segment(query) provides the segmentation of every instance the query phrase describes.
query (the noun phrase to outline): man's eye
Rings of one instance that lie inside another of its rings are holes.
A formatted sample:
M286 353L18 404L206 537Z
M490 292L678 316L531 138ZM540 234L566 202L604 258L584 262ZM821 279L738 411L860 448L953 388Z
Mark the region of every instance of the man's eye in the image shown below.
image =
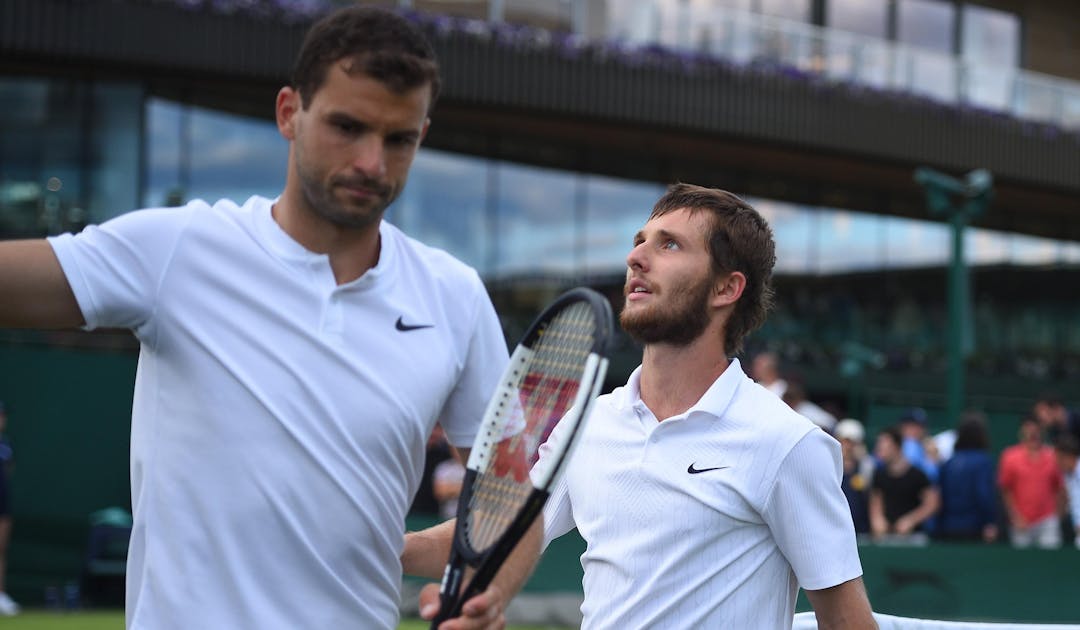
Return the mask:
M661 246L662 249L678 249L678 243L670 239L663 242Z

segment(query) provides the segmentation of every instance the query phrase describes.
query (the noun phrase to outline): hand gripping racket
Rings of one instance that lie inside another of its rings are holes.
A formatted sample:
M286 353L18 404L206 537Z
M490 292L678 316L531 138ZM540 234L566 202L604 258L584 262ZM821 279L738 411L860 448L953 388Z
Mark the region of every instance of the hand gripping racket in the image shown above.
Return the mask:
M495 574L539 514L575 444L590 406L602 387L613 330L613 316L607 299L589 288L575 288L558 297L534 321L510 357L510 362L487 408L480 430L471 450L459 502L451 552L440 589L440 611L431 624L433 630L444 620L459 616L464 602L487 588ZM561 444L561 452L551 452L540 469L529 471L537 458L537 449L558 422L567 438ZM476 569L468 586L461 588L467 565Z

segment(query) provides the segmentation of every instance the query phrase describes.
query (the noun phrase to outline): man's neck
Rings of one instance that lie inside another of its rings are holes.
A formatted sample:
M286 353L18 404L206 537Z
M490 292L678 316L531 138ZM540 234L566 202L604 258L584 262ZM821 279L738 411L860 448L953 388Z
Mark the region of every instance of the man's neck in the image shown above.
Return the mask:
M286 197L284 193L272 209L273 218L288 235L309 251L327 255L337 284L345 284L358 278L378 263L381 248L379 222L365 228L347 228L335 225L315 215L313 211L303 209L300 201Z
M683 413L696 404L713 383L727 368L730 362L724 352L722 341L711 342L710 332L706 331L704 335L687 346L674 346L667 344L653 344L645 346L640 382L640 392L642 401L660 421Z

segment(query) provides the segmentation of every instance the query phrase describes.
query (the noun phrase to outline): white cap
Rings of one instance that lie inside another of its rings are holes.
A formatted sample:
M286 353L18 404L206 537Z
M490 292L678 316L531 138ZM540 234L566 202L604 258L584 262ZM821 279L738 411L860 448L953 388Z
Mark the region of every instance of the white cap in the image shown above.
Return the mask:
M839 421L834 428L833 433L837 439L848 439L855 442L863 442L865 434L863 425L857 420L850 418L846 418Z

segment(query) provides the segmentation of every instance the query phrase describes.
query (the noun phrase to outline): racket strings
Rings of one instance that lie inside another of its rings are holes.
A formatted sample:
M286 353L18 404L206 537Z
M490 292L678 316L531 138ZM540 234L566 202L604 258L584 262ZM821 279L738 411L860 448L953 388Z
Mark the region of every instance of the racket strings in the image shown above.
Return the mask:
M485 470L478 474L473 486L466 534L474 550L483 550L495 543L510 524L533 490L527 471L535 461L537 448L547 437L553 427L567 412L575 399L588 357L592 350L599 326L590 307L583 303L575 303L555 316L532 346L533 353L526 367L519 391L520 411L524 419L524 427L508 427L516 432L500 444Z

